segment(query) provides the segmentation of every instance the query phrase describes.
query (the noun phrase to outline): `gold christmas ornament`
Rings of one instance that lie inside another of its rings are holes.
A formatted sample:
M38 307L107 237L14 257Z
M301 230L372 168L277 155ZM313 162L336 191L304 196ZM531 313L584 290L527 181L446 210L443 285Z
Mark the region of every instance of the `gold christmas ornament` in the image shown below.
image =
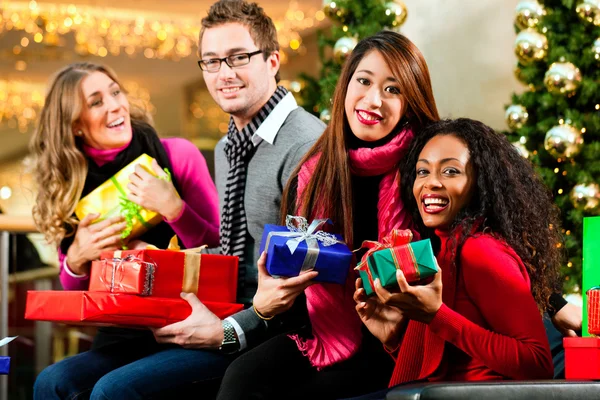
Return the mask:
M515 53L519 59L523 64L529 64L535 61L540 61L546 57L548 48L548 42L546 36L532 29L527 29L520 32L517 36L515 43Z
M572 62L557 62L552 63L545 75L544 79L544 83L549 92L564 94L568 96L575 94L582 81L582 76L580 71Z
M524 158L528 159L529 157L530 152L529 151L525 146L524 144L519 141L515 141L517 142L512 142L512 144L517 150L520 155Z
M327 124L330 122L331 118L331 114L329 110L328 109L324 109L320 114L319 116L320 120Z
M533 0L521 0L517 5L515 12L515 23L519 29L523 29L534 28L538 26L542 18L545 14L545 9L537 1Z
M600 213L600 186L594 182L589 184L579 184L573 187L572 191L570 193L570 199L574 207L578 210L596 214Z
M339 64L343 64L357 44L357 39L352 37L342 37L336 42L334 46L333 51L334 60Z
M389 16L390 15L394 15L394 20L392 23L392 27L397 28L401 26L405 21L407 17L407 8L405 4L400 0L396 0L385 3L385 7L386 9L385 14Z
M600 61L600 37L596 39L593 44L592 51L596 60L599 61Z
M515 105L513 104L506 109L505 115L505 119L510 129L514 131L521 128L527 121L529 116L526 108L521 105Z
M584 0L576 6L576 12L581 19L596 26L600 26L600 0Z
M519 63L517 62L513 71L514 73L515 78L520 82L524 84L527 84L527 80L526 82L524 75L523 77L523 72Z
M323 11L325 15L334 20L342 21L347 15L347 10L340 8L336 1L328 0L323 0Z
M337 4L335 1L329 0L323 0L322 9L324 13L327 17L331 18L335 17L337 9Z
M583 138L581 132L577 129L568 124L556 125L548 131L545 137L544 144L545 150L554 157L559 158L567 157L568 158L575 156L580 152L583 145Z

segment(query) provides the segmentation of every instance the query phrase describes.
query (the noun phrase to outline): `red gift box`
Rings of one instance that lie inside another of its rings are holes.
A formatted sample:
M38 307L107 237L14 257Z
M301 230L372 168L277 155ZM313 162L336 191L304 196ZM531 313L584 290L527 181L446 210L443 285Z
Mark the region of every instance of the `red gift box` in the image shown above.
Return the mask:
M145 296L152 295L155 266L154 264L136 260L124 261L126 260L102 260L92 262L89 285L89 291L134 294Z
M116 260L133 260L144 263L149 263L155 266L151 292L152 297L179 298L181 292L190 292L196 294L201 301L235 303L237 295L238 258L232 256L201 254L194 252L167 250L146 250L128 250L102 253L100 259L109 261ZM121 281L114 283L112 290L116 293L120 292L119 287L130 287L126 293L143 294L130 289L143 286L145 272L140 269L122 268L119 274ZM106 280L108 274L99 272L97 267L95 274L92 270L89 290L111 292L111 282Z
M588 290L587 293L588 300L587 301L588 323L588 330L589 334L594 335L600 335L600 287L595 287Z
M137 295L82 291L28 291L25 315L25 319L60 322L69 324L101 326L114 326L161 327L183 320L191 314L191 308L185 300L172 298L142 297ZM227 317L239 311L244 307L240 304L202 301L209 310L222 319Z
M565 378L571 380L596 380L600 379L600 338L590 337L565 337L563 340L563 346L565 350Z

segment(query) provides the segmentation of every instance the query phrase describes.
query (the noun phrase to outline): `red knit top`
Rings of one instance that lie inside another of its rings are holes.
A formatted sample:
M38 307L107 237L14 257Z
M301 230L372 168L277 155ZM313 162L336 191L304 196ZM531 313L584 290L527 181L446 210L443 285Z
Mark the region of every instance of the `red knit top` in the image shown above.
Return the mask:
M449 237L447 233L436 231L442 242L441 250L437 257L442 272L443 288L443 304L429 325L410 320L398 351L396 366L390 382L390 386L420 379L453 381L551 379L553 375L552 359L541 315L531 294L529 277L524 265L516 253L503 242L487 234L480 234L466 240L460 254L459 278L455 279L452 266L452 256L447 244Z

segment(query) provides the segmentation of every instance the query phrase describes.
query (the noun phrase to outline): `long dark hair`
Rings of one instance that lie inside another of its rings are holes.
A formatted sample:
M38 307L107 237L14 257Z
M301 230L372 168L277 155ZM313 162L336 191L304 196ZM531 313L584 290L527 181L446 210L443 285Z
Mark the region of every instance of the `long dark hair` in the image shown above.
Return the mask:
M354 135L350 130L344 106L348 85L361 60L372 51L377 51L382 55L398 82L400 89L407 101L407 110L405 114L409 126L416 131L423 125L439 119L438 113L433 95L428 68L423 56L416 46L403 35L390 31L383 31L359 42L344 65L342 72L334 93L330 124L315 144L307 153L291 176L284 191L282 202L282 218L296 212L307 217L314 217L310 214L317 208L336 223L336 229L343 234L347 244L352 245L353 241L352 223L353 219L352 191L350 169L348 163L348 139ZM296 194L290 192L303 164L318 154L319 160L307 186L302 195L302 210L296 210L294 204L290 204L289 197Z
M506 138L481 122L465 118L444 120L431 124L417 135L402 165L402 197L405 205L411 210L415 224L427 236L432 235L423 225L413 193L413 186L416 175L415 168L420 153L429 140L438 135L453 135L465 143L469 150L471 163L475 173L475 191L469 204L459 213L451 226L452 237L457 238L453 246L454 258L456 267L459 253L467 238L475 233L485 232L495 235L505 241L518 255L526 267L531 283L531 291L540 311L546 310L549 296L558 289L559 267L563 257L558 209L553 203L551 193L535 172L530 162L523 158Z

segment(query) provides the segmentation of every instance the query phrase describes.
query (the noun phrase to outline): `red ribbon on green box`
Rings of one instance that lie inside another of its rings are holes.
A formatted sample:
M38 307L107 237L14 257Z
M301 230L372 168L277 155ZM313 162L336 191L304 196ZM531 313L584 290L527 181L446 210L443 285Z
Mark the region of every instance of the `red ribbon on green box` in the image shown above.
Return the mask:
M396 274L396 269L401 269L408 283L413 283L433 275L438 271L437 265L429 239L419 241L411 243L413 236L411 230L393 230L390 235L386 236L381 243L372 241L365 241L361 248L369 248L356 268L361 276L367 296L374 293L374 282L378 277L383 287L393 286L397 283Z

